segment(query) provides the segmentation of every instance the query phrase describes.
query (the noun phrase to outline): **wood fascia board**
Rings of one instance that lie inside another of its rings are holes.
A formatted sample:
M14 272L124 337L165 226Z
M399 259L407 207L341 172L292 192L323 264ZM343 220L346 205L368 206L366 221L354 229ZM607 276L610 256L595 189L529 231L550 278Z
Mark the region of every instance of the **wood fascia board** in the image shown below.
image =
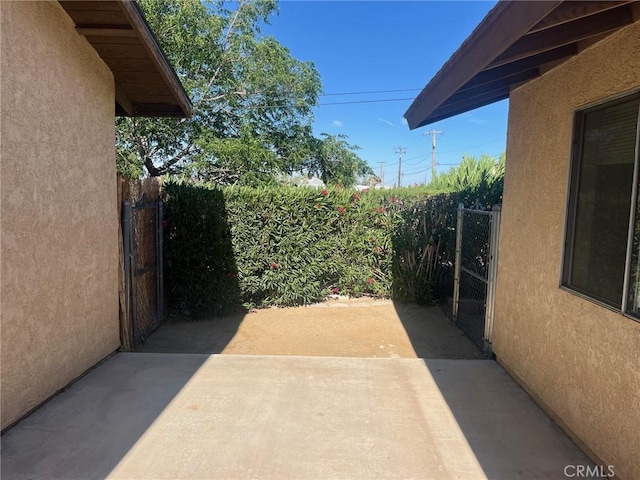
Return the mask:
M503 1L498 3L416 98L404 115L407 120L410 129L415 129L450 96L485 68L507 49L560 4L561 0L551 1L521 2L517 1Z
M190 117L192 108L191 102L175 72L166 58L137 5L133 2L124 0L118 2L123 12L132 26L137 32L143 46L147 51L158 69L159 73L163 77L181 109L185 117Z

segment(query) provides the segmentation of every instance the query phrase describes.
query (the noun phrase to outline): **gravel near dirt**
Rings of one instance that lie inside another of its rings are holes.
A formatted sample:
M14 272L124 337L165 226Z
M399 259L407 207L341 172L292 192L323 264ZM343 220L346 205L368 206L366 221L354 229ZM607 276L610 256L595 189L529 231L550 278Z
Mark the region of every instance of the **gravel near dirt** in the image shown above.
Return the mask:
M440 306L429 307L368 298L349 299L339 298L308 306L289 308L273 308L257 310L248 313L188 322L165 324L154 333L141 348L139 352L168 353L193 353L349 357L474 359L484 358L483 352L461 332L447 317Z

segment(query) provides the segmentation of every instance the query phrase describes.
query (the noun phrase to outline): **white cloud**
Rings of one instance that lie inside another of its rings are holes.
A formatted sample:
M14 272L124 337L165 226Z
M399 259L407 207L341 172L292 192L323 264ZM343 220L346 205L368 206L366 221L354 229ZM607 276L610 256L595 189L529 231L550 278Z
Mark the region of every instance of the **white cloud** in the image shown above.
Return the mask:
M391 122L387 120L380 117L378 117L378 120L390 126L394 126L395 125Z
M339 120L333 120L332 124L337 127L343 127L343 122Z
M406 126L407 124L408 126L408 122L406 118L402 117L401 119L401 123Z

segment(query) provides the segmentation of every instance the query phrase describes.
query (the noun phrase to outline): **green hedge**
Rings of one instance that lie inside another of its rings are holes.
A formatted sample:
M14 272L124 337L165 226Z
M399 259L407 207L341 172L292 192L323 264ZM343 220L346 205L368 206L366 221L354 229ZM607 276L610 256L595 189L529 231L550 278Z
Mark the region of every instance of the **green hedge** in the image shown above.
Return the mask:
M431 195L422 187L360 192L338 189L320 190L296 187L253 188L241 187L223 188L169 181L163 186L166 204L165 275L168 297L172 305L188 311L205 310L222 314L240 306L300 305L320 300L332 294L385 296L401 300L433 302L438 279L453 257L455 210L458 201L474 202L478 192Z

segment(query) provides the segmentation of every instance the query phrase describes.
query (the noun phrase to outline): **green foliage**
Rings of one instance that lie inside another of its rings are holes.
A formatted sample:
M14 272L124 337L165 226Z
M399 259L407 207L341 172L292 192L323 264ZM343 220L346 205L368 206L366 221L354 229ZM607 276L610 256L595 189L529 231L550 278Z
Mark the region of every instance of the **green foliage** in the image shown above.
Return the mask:
M314 153L306 166L307 171L320 177L326 185L339 185L348 188L355 186L356 177L373 175L373 171L369 165L355 153L361 148L358 146L352 145L347 142L348 136L341 134L335 136L325 133L321 133L321 139L316 139L316 145L314 149Z
M169 182L164 189L164 195L170 198L165 222L164 243L165 247L164 258L165 284L170 301L184 311L209 310L222 314L232 311L240 302L240 292L237 278L238 274L227 215L224 196L220 190L182 185Z
M409 188L394 192L382 191L357 192L339 188L324 190L289 187L264 188L196 186L183 182L169 182L165 184L167 231L165 272L171 304L222 311L238 298L230 294L229 286L221 287L225 283L232 285L232 292L239 288L242 304L259 306L304 304L319 300L333 293L387 296L392 292L393 246L394 233L402 219L400 209L424 196L424 191Z
M455 194L438 194L429 196L420 201L407 204L400 211L402 220L394 233L393 242L395 255L393 264L394 280L392 296L396 299L429 304L436 302L438 295L437 289L447 268L451 266L455 256L455 235L456 209L461 197Z
M276 0L242 0L231 10L227 9L228 2L203 3L198 0L140 0L139 4L147 19L193 102L193 116L189 119L118 118L116 122L119 170L132 174L144 168L153 176L169 173L183 173L225 184L234 183L249 170L245 165L260 165L256 177L261 178L266 173L294 171L307 158L311 133L312 110L321 89L320 76L311 62L302 62L294 58L287 49L273 38L261 35L260 25L268 22L270 16L277 12ZM251 148L238 148L247 142Z
M450 290L450 273L455 253L456 208L460 201L469 206L477 201L489 206L500 202L502 177L499 173L493 177L483 174L462 176L465 180L455 186L459 191L433 194L434 186L360 192L333 186L325 190L281 186L254 188L239 186L221 188L214 185L196 185L183 181L165 181L164 191L167 222L165 274L171 304L188 309L204 309L222 313L242 304L246 306L299 305L321 300L333 293L391 297L398 300L431 303L437 300L442 283L446 283L444 291ZM467 165L464 171L475 171Z
M433 193L457 193L460 197L460 201L468 207L478 203L485 208L499 202L502 196L505 167L505 153L498 158L483 154L479 159L473 156L463 155L461 164L445 173L438 174L428 186L429 191Z

